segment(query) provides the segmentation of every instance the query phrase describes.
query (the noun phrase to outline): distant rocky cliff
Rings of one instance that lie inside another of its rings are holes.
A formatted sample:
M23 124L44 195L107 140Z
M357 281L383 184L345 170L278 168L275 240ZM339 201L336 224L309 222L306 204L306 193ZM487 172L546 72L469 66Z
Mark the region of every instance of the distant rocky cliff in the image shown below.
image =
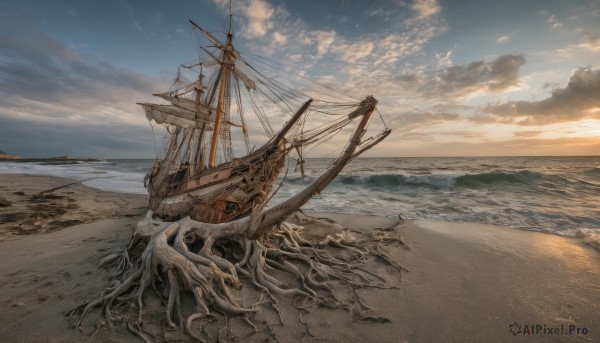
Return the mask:
M17 162L42 162L42 164L74 164L80 162L88 162L99 161L98 159L88 158L74 158L67 155L52 157L42 157L26 158L22 158L18 156L8 154L1 150L0 151L0 161L4 161L9 160Z
M4 151L0 150L0 159L6 159L15 160L20 159L20 157L15 155L7 154Z

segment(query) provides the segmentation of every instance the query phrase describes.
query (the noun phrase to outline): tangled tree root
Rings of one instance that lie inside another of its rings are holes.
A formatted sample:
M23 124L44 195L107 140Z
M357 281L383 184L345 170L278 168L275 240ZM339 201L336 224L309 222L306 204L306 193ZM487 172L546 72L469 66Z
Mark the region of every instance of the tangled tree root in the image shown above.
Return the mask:
M93 333L103 324L113 328L118 322L148 343L154 340L169 340L166 336L160 338L145 328L158 318L164 323L163 331L182 331L197 340L204 341L213 340L203 324L225 317L225 329L229 338L233 337L229 327L229 318L239 318L256 331L255 315L262 305L270 307L284 324L277 305L277 299L285 296L294 298L301 322L306 325L302 317L307 305L331 308L348 308L338 297L331 284L335 279L353 290L356 302L364 311L371 309L361 302L356 290L362 287L393 288L384 284L386 280L361 267L364 260L373 256L400 272L402 268L383 251L381 244L400 240L379 232L377 237L372 235L361 241L356 239L346 230L340 230L315 243L303 238L301 234L303 227L285 221L264 232L260 237L253 239L244 234L246 227L228 227L205 224L187 218L171 223L152 219L150 211L145 219L139 222L127 248L102 258L99 267L110 267L114 272L101 295L97 298L82 304L68 313L69 318L78 314L77 328L83 331L84 320L94 308L101 307L104 320L100 321ZM254 304L243 306L234 294L244 287L250 287L262 294ZM162 315L151 314L146 305L152 289L160 301ZM275 275L282 272L296 279L293 285L286 284ZM388 319L364 314L363 320L385 323ZM193 298L194 307L186 306L184 296ZM338 254L333 254L324 247L337 247ZM216 333L220 341L222 334L222 330Z

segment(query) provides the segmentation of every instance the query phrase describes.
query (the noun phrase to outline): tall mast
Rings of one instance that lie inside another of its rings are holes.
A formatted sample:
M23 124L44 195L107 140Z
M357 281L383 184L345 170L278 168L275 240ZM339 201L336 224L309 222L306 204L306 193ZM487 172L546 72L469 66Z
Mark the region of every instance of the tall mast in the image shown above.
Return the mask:
M231 0L229 2L229 34L227 35L231 35L232 33L232 9Z
M225 88L228 87L229 69L229 64L232 63L230 55L230 51L234 51L232 43L233 37L231 29L232 22L231 3L230 1L230 25L226 44L224 48L221 63L222 66L221 71L221 79L217 109L216 115L209 156L209 168L214 168L219 135L220 135L222 121L224 109ZM196 26L194 22L191 23Z
M214 168L215 164L215 160L219 134L220 134L221 124L223 115L224 105L224 97L225 89L228 77L228 66L224 61L222 67L221 80L216 117L213 132L211 143L209 158L209 167Z
M193 157L193 163L191 163L190 176L194 176L197 172L195 171L202 172L205 167L204 164L204 158L202 148L203 139L204 133L206 126L206 122L202 122L202 127L199 133L197 133L197 138L195 146L196 149L195 154ZM202 104L202 99L204 94L203 77L204 77L203 72L202 63L199 63L200 67L200 72L198 82L196 89L195 103L198 110Z

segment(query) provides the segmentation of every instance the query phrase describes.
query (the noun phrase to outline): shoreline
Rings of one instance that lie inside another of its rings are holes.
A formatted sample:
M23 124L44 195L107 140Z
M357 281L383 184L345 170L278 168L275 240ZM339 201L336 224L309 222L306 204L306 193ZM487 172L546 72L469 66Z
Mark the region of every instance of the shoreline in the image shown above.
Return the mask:
M274 334L282 340L372 342L486 341L507 342L523 336L527 339L562 342L600 340L600 286L597 281L600 270L600 252L578 239L491 225L423 220L408 220L395 228L404 245L384 245L385 250L395 261L408 270L399 275L389 268L377 269L378 274L395 283L398 289L361 289L356 293L379 316L389 319L390 323L356 322L349 313L341 309L313 309L303 317L315 338L304 337L305 329L294 316L284 317L285 326L275 326ZM81 342L90 338L70 327L64 313L85 299L96 296L105 283L108 272L96 269L97 262L108 254L125 246L132 231L145 212L136 208L146 197L103 191L77 184L56 191L58 196L74 199L79 216L96 213L96 217L86 217L90 222L24 235L13 235L7 230L0 230L0 313L0 341L25 342ZM18 199L25 198L12 193L22 191L28 197L42 190L58 186L71 180L44 176L0 174L0 196L10 195ZM330 218L354 233L392 231L395 220L386 217L311 212L310 216ZM527 325L542 325L547 327L586 328L588 334L522 334ZM114 332L102 329L89 341L94 342L114 341L137 342L137 338L120 329ZM521 326L521 333L515 337L508 331L513 322ZM88 331L92 332L95 318L89 317ZM17 189L25 183L28 189Z
M65 178L43 175L15 174L0 174L0 197L5 205L0 207L0 241L8 240L21 235L26 235L57 231L74 225L89 223L104 219L139 216L147 211L147 197L142 195L105 191L84 185L81 181Z
M534 161L520 158L504 161L492 158L479 161L464 159L438 160L432 164L424 160L407 161L391 159L377 159L373 163L359 160L350 164L346 170L325 190L324 197L316 197L303 206L305 210L363 214L372 214L395 217L399 214L404 218L424 218L457 222L470 222L514 227L522 230L541 231L568 237L583 238L600 247L600 222L594 208L596 189L600 176L599 162L596 158L545 160ZM85 163L65 166L32 164L0 163L0 173L44 174L77 179L87 179L83 184L96 188L122 193L148 194L141 181L152 163L148 160L111 160L104 163ZM284 185L272 200L273 204L285 200L301 189L327 167L328 163L311 159L307 166L307 177L303 179L298 175L289 174Z

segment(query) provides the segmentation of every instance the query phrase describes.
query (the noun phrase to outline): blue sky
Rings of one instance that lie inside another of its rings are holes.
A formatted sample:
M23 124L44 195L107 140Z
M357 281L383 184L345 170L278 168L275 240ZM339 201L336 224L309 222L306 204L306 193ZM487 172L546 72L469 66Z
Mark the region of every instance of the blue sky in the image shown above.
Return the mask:
M600 1L445 1L441 0L339 1L297 1L233 0L236 45L242 54L263 56L280 64L286 70L319 81L357 98L373 93L379 100L379 108L394 133L369 154L374 156L561 155L597 155L600 147ZM196 59L196 36L188 22L190 18L221 38L227 26L228 0L133 1L3 1L0 5L0 149L23 156L68 155L108 158L152 158L155 154L153 131L136 102L152 100L150 94L168 89L178 65ZM158 145L162 131L154 124Z

